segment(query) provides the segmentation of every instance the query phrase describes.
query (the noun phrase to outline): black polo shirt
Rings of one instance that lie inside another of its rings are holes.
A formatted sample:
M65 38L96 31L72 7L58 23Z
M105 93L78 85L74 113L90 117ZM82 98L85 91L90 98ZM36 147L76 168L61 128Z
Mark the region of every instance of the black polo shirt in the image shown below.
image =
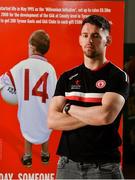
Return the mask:
M77 67L62 74L59 79L56 87L55 96L65 96L68 102L75 105L86 107L101 105L102 98L105 92L114 92L122 95L126 100L128 96L128 79L126 73L116 66L110 62L108 62L100 68L94 71L87 68L83 64ZM121 112L120 113L112 124L99 126L93 126L89 125L73 130L67 131L63 131L62 134L57 152L58 155L62 156L66 156L71 159L75 161L84 162L95 162L99 161L104 162L120 162L120 153L118 148L121 144L121 139L119 135L118 130L120 122Z

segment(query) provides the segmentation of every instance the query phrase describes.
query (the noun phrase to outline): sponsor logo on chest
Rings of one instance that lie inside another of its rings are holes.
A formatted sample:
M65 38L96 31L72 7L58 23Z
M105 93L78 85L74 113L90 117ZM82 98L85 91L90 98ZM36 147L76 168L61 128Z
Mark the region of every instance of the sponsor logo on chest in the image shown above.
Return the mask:
M78 76L78 73L77 73L71 76L71 77L68 79L73 81L71 85L71 90L73 90L73 89L76 90L76 89L80 89L81 88L81 80L77 78L77 79L74 79L75 78ZM74 79L74 80L73 79Z
M77 79L77 80L74 81L74 84L71 85L71 89L80 89L81 87L81 81Z

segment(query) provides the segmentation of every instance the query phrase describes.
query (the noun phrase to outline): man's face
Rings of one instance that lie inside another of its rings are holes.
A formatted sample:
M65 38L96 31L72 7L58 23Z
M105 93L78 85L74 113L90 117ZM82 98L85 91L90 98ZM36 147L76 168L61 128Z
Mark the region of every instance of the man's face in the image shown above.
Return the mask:
M97 26L92 24L87 23L82 27L81 34L79 40L79 42L86 57L93 58L93 59L102 56L105 50L107 45L110 43L110 39L109 32L105 30L101 29L103 28L98 28Z

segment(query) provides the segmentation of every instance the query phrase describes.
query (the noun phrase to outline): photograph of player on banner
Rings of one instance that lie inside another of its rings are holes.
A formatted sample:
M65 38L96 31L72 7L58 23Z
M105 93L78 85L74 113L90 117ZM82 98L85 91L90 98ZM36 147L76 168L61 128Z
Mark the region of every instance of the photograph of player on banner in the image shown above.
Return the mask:
M17 64L6 73L0 77L1 86L2 90L1 91L3 99L7 102L11 103L15 103L14 96L13 92L13 101L11 96L8 100L7 98L9 92L12 96L12 92L10 92L9 86L12 86L16 92L16 96L18 107L18 117L20 125L21 133L25 140L24 143L24 154L22 157L21 161L24 166L31 167L32 165L32 144L41 144L41 162L48 164L50 157L48 150L48 143L51 131L47 126L47 118L49 102L52 97L54 93L56 81L56 74L54 69L51 64L46 61L48 61L44 56L49 49L50 45L50 39L48 34L43 30L35 30L31 35L29 39L28 46L28 50L29 58L22 61Z
M82 63L83 59L83 56L79 42L79 36L80 36L82 20L91 15L99 15L107 18L111 26L111 30L110 34L112 38L112 43L108 45L106 55L107 59L122 69L123 63L123 40L124 18L124 2L120 1L119 2L113 1L109 2L93 1L44 1L36 2L33 0L28 1L26 0L21 1L17 0L1 0L0 11L1 14L0 19L1 30L0 28L1 48L1 67L0 74L1 76L7 72L12 74L12 68L16 66L25 59L29 58L28 49L29 39L33 32L40 30L47 32L50 40L50 46L48 51L43 58L48 59L47 63L51 64L54 67L58 80L62 73ZM19 118L17 118L17 113L18 105L13 106L7 103L3 99L5 95L3 90L3 97L0 98L1 102L0 105L2 116L2 120L0 123L1 130L0 135L0 166L1 168L0 172L3 177L10 171L13 178L24 178L29 179L31 176L35 178L36 174L41 177L55 177L56 175L57 164L59 157L56 153L61 135L61 131L53 130L50 136L48 147L48 151L50 155L49 164L43 164L41 160L41 145L34 145L32 148L32 165L29 169L23 165L21 159L25 151L24 138L21 129ZM43 89L43 85L46 80L49 80L49 76L45 75L41 73L35 81L34 77L30 71L25 70L23 78L31 78L36 83L31 86L26 85L30 92L25 94L26 99L30 99L33 87L36 95L32 95L32 98L36 97L40 101L44 100ZM30 116L30 113L36 118L33 111L31 109L26 116ZM14 94L14 86L7 89ZM122 126L120 126L119 130L120 136L122 133ZM48 99L46 99L46 102L41 104L47 105ZM51 93L51 97L54 92L46 92ZM49 84L51 86L55 86L55 82L53 85ZM41 74L44 76L40 79ZM22 86L19 90L23 90ZM13 103L16 103L15 98ZM40 144L41 144L45 141L43 140ZM117 12L117 18L115 17ZM37 62L43 62L42 60ZM28 120L32 122L32 119ZM26 139L32 143L30 140ZM50 99L49 93L48 95ZM38 129L39 123L37 127Z

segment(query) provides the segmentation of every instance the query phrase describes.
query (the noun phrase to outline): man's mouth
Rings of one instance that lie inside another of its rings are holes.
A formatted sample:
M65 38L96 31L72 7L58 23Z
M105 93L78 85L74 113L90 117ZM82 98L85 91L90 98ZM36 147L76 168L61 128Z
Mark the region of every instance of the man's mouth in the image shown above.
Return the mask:
M87 45L86 48L90 50L94 50L94 47L89 45Z

